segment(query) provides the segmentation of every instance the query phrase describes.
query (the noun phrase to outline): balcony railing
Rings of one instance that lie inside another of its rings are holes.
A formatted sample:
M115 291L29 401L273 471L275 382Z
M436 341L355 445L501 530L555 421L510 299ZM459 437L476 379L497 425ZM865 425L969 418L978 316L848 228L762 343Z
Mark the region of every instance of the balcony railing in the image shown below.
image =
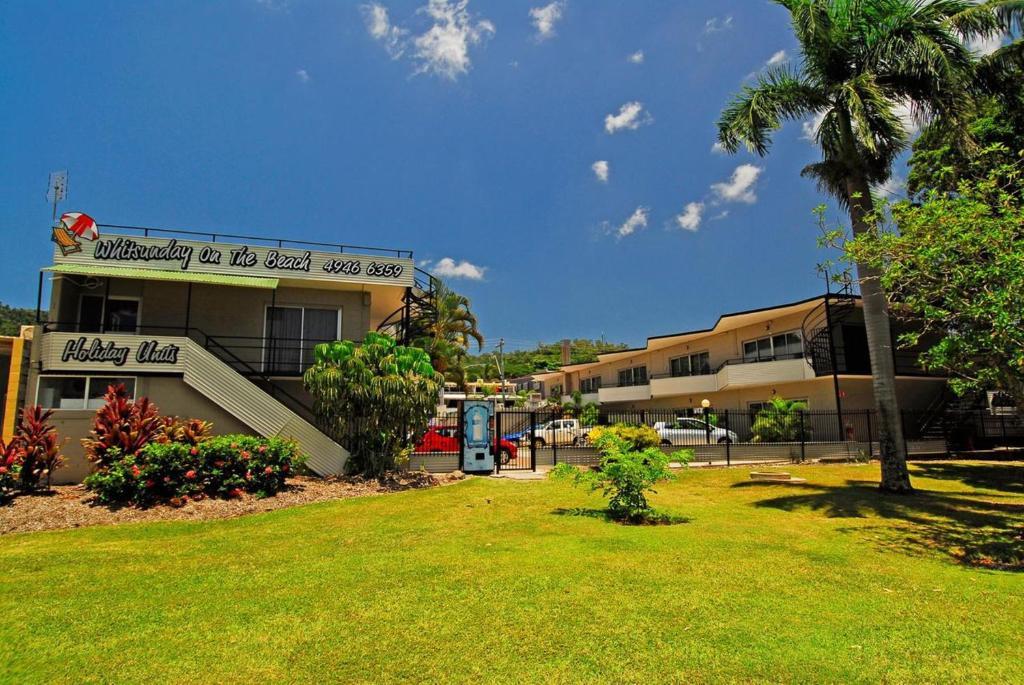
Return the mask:
M413 255L412 250L321 242L265 237L231 233L207 232L173 228L163 228L106 224L98 224L99 228L105 232L146 237L179 237L183 239L206 240L231 243L239 240L266 246L282 248L294 247L302 249L310 248L323 252L336 252L346 254L362 254L391 256L412 259Z

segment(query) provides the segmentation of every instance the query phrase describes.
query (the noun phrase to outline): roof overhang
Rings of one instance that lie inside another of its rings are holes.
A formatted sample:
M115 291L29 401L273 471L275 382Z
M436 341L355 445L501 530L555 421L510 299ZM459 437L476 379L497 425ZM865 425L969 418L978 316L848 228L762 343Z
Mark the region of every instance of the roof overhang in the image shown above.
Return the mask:
M261 277L175 271L167 270L115 267L65 263L47 267L42 270L55 273L99 277L182 282L264 289L277 289L280 279Z

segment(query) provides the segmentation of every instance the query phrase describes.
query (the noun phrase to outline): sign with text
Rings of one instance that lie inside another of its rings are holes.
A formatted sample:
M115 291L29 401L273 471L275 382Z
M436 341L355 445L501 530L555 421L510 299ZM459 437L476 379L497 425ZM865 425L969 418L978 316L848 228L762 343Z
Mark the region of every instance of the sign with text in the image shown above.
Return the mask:
M187 339L178 337L151 337L129 334L47 333L42 338L42 349L41 360L43 370L97 370L101 369L144 372L180 372L184 364Z
M67 254L55 251L55 263L71 263L143 268L189 272L287 279L303 279L338 282L371 283L405 286L413 285L414 265L412 259L233 244L119 235L105 236L82 244L80 250Z

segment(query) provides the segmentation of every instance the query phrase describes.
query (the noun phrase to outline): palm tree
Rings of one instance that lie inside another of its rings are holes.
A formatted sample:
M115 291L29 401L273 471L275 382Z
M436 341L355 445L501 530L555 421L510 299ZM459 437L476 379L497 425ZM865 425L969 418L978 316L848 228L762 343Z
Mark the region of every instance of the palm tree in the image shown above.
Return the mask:
M484 339L478 328L478 321L471 309L471 303L466 297L457 293L439 279L435 278L433 303L426 320L418 323L422 328L421 338L416 342L429 352L435 368L447 378L461 384L465 382L464 361L471 343L475 342L479 351L483 347Z
M760 156L767 154L771 135L785 121L822 117L814 138L822 150L822 161L806 166L802 175L816 179L820 189L834 197L849 213L855 236L874 227L871 187L889 180L893 162L910 142L898 112L906 107L915 118L936 117L955 130L963 130L962 115L970 106L976 61L965 43L971 39L994 36L1010 29L1009 20L1024 11L1022 0L989 1L979 4L974 0L774 0L789 11L794 32L800 44L801 64L799 69L784 65L765 70L753 87L748 86L724 109L718 123L720 144L733 153L742 145ZM886 300L879 284L877 271L863 264L857 264L871 362L875 400L880 420L881 490L893 492L911 492L896 392L892 340Z

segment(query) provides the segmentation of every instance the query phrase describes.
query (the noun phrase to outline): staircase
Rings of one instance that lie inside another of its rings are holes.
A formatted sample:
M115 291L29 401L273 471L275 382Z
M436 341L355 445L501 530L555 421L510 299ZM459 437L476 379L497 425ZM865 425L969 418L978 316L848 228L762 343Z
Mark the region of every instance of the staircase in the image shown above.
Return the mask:
M416 267L413 287L407 287L402 299L404 305L393 312L378 326L377 331L394 337L400 344L406 345L426 331L417 331L417 323L431 320L435 305L435 280L433 276Z
M845 355L841 345L837 347L832 336L835 329L856 308L856 299L852 294L850 285L846 284L836 293L831 293L805 316L802 326L805 355L818 377L844 371L846 365Z
M191 338L185 338L184 382L217 404L240 421L264 437L277 437L293 439L299 443L301 450L307 457L307 466L318 475L331 475L340 474L349 455L347 450L327 436L311 422L270 394L270 390L262 388L253 381L247 378L211 351Z

